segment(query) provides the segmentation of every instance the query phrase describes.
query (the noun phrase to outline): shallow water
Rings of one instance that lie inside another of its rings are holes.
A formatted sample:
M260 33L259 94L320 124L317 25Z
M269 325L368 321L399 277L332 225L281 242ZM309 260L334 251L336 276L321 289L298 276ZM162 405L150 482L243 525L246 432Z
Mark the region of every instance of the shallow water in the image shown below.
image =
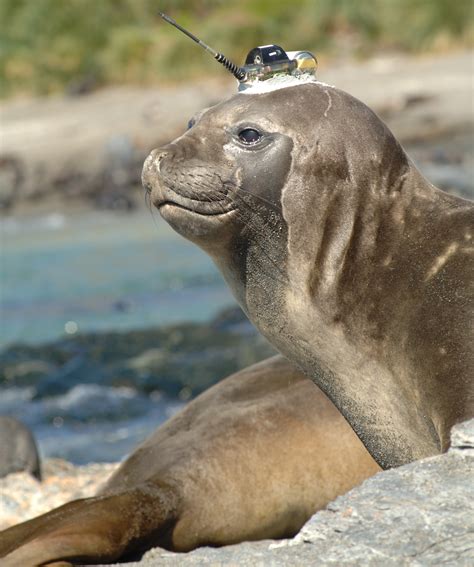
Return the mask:
M53 214L38 218L6 219L1 222L1 257L0 340L4 348L16 342L38 344L93 331L119 331L165 326L171 323L209 321L222 307L235 303L211 260L201 251L175 233L160 219L146 211L123 215L101 212L71 215ZM37 397L41 385L0 388L0 414L14 415L30 426L37 437L42 455L62 457L77 463L119 460L150 432L182 406L183 402L163 396L158 392L146 393L135 388L106 385L99 383L71 384L59 391Z
M160 219L146 211L124 215L100 212L71 216L57 214L35 219L6 219L1 222L2 252L1 256L0 341L4 346L14 341L41 342L57 338L69 332L107 330L122 330L164 325L174 322L207 320L221 308L234 302L216 269L207 255L175 233Z
M42 458L49 457L57 457L66 459L77 464L85 464L91 462L115 462L122 459L159 425L184 406L183 402L167 398L158 394L147 396L131 388L104 387L97 384L77 385L63 395L53 396L42 399L34 399L33 388L18 388L1 391L0 406L0 415L9 415L14 416L30 427L36 437Z

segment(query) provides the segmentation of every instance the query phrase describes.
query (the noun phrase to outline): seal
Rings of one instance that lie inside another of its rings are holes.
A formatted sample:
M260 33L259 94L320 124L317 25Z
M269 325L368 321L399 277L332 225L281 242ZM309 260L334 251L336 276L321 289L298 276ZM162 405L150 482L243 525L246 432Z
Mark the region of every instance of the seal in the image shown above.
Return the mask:
M62 560L85 562L114 561L135 552L157 545L177 551L187 551L202 545L218 546L248 540L288 537L295 534L312 514L333 499L380 470L342 416L324 394L308 379L281 356L276 356L227 378L199 396L162 426L123 463L96 497L75 501L0 533L0 554L2 567L26 567Z
M315 381L341 411L377 462L385 469L447 450L451 426L473 416L472 257L473 203L438 190L421 175L387 127L366 105L344 92L321 82L287 79L265 81L205 111L182 137L150 154L143 168L143 183L163 218L178 232L205 250L213 259L248 317L277 349Z
M0 416L0 478L4 477L11 473L24 471L28 472L34 477L41 481L41 472L40 461L36 444L33 434L23 423L16 419L8 416Z

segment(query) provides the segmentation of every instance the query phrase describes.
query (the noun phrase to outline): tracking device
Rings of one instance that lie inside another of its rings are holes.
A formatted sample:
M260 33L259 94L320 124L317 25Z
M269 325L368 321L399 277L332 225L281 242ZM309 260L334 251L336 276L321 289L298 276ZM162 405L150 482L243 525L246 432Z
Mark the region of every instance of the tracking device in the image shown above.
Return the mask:
M253 48L248 54L244 66L238 66L221 53L216 51L164 13L159 12L160 17L175 27L194 41L207 51L233 75L239 82L239 90L243 90L260 81L264 81L278 75L289 75L297 77L306 74L315 76L317 69L317 59L310 51L296 51L286 52L282 47L272 44Z

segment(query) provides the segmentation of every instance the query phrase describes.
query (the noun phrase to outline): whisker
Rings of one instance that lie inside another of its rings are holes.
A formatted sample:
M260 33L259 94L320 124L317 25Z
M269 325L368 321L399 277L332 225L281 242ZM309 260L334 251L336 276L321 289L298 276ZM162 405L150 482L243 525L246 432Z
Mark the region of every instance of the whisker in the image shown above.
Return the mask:
M152 218L154 224L156 228L158 228L158 224L154 213L155 211L156 210L152 207L151 198L151 193L148 191L146 191L144 197L147 208Z
M243 196L239 195L241 204L242 202L253 215L249 218L245 216L237 209L236 212L245 225L252 229L260 238L260 240L255 240L254 243L282 277L284 281L282 281L275 277L274 274L266 274L270 276L276 281L283 283L287 278L286 274L281 269L281 268L269 254L266 249L262 244L262 242L269 242L269 238L267 234L264 230L265 225L269 226L269 221L260 214L259 215L260 221L264 223L263 227L252 221L251 219L255 216L256 210L252 208L250 204L246 202ZM273 248L273 243L270 243L270 248ZM254 194L248 193L252 196ZM219 189L218 191L223 191Z
M253 206L248 201L252 199L256 200L260 205L275 212L281 213L276 205L264 197L252 193L239 187L234 183L230 181L224 182L222 180L222 184L227 190L220 188L214 188L213 192L234 199L238 198L241 207L245 207L244 211L248 211L250 215L245 215L238 209L234 209L236 215L240 218L244 225L254 232L260 238L254 239L254 244L261 252L273 269L269 271L262 266L261 269L269 277L283 285L287 279L286 273L281 268L270 252L274 247L265 228L271 225L270 220L263 214L263 210ZM228 212L225 207L227 200L213 198L212 193L207 192L200 194L200 200L204 202L213 203L222 210L222 214ZM199 214L196 208L196 204L193 199L189 199L188 206L195 214ZM217 215L216 219L219 223L224 224L226 220L220 219ZM277 277L277 273L281 278Z
M253 198L263 202L268 205L276 211L281 212L277 205L269 200L260 195L257 195L236 185L233 181L227 180L222 182L226 187L230 187L235 190L231 193L237 195L241 192L247 194Z

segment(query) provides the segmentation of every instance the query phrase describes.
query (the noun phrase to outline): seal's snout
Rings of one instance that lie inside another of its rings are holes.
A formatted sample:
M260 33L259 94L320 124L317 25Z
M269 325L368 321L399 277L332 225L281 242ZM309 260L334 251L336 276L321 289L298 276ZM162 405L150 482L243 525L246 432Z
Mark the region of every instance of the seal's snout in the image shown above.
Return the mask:
M142 185L148 194L153 194L153 201L157 200L159 202L161 199L162 192L161 188L162 182L160 178L160 163L167 154L167 152L159 149L154 149L145 160L142 171Z
M149 196L152 204L159 210L162 215L173 208L173 215L181 214L176 209L186 210L194 214L215 216L229 212L234 205L228 195L228 190L223 179L229 178L229 171L220 167L216 167L203 160L197 159L190 146L183 144L178 145L173 143L165 147L153 150L145 160L142 172L142 184Z
M149 185L151 183L153 176L154 176L160 173L160 163L167 154L167 152L159 149L153 149L150 153L146 159L143 166L142 175L142 183L146 189L145 185Z

